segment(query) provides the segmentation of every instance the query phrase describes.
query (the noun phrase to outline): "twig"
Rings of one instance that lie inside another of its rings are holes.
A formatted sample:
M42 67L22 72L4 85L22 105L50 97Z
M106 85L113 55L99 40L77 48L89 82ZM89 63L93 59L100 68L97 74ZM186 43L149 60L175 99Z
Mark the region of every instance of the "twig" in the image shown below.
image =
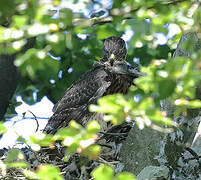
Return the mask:
M106 160L101 157L98 157L99 162L104 163L109 165L114 164L116 164L120 162L118 161L110 161L110 162Z
M122 132L115 133L103 132L99 132L100 134L107 135L118 136L123 135L127 135L129 133L120 133Z
M39 125L37 118L34 113L29 110L27 111L29 112L33 115L37 125L37 127L35 131L36 133L38 131Z
M98 145L106 147L112 149L112 146L104 144L98 143L97 142Z

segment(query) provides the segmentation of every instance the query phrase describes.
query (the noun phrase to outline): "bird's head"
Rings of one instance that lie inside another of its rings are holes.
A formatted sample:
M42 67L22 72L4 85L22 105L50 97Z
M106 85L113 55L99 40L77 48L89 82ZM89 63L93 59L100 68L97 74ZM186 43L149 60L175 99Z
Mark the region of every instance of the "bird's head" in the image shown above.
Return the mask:
M113 36L111 37L110 37L104 40L103 51L104 57L107 61L120 62L125 61L127 52L126 47L125 41L122 38Z
M142 74L137 66L131 66L125 61L127 52L126 47L125 41L122 38L113 36L104 40L103 51L104 56L103 61L104 59L104 65L113 73L121 75L128 75L134 77L139 77L144 75Z

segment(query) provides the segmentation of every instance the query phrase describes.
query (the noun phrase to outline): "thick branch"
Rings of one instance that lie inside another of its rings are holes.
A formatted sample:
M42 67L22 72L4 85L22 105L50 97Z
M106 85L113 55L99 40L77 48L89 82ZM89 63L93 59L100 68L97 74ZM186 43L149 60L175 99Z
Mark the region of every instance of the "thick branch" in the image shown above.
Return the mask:
M17 70L13 63L14 59L15 59L15 55L7 55L3 54L5 55L0 55L0 120L2 120L9 104L9 100L10 100L17 86Z

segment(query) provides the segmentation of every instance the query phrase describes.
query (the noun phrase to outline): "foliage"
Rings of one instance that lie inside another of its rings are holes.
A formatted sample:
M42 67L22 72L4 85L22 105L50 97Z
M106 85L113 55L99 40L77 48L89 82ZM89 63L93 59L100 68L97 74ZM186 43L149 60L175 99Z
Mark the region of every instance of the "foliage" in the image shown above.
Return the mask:
M12 149L9 153L4 162L5 162L6 167L9 168L18 168L16 167L26 168L27 166L26 162L22 161L23 159L24 161L24 156L22 152L20 150L16 149Z
M0 123L0 134L2 134L6 132L6 128L4 127L2 123Z
M165 113L160 111L160 101L168 98L177 108L176 114L183 113L188 108L201 108L201 102L195 98L195 87L200 80L200 52L195 52L191 42L187 43L184 48L193 54L188 58L181 58L171 59L172 53L175 48L180 36L182 32L196 31L200 37L200 22L201 6L193 0L148 0L132 0L101 1L81 1L73 0L71 5L79 3L84 6L87 12L77 11L73 8L69 8L69 1L52 0L50 1L34 0L30 1L22 0L2 0L0 4L0 54L16 54L15 64L18 68L21 74L21 78L15 96L20 95L27 103L32 104L41 100L42 96L47 96L52 102L57 102L62 95L65 89L83 73L90 68L95 60L99 60L102 56L101 52L102 40L110 36L122 36L125 32L129 32L133 33L127 43L128 47L128 54L127 61L132 64L136 61L142 66L141 70L147 75L134 81L136 87L131 87L130 92L126 97L119 94L105 97L99 100L98 105L93 105L89 108L93 111L108 113L104 120L111 121L115 124L119 124L125 121L135 120L140 128L147 126L158 129L162 125L175 125ZM76 152L81 152L91 158L96 158L100 150L99 146L93 144L97 138L96 134L99 129L99 125L95 122L91 122L85 129L73 121L67 129L62 129L54 136L46 136L42 135L31 136L27 144L38 150L41 146L52 145L55 140L62 140L64 145L68 146L67 151L67 156ZM25 176L34 179L61 179L58 168L50 165L40 165L35 173L24 169ZM113 170L107 166L101 166L92 172L92 176L96 179L102 177L106 179L135 179L131 174L122 173L114 176ZM9 155L5 161L1 166L2 172L6 168L17 167L26 168L26 163L23 162L23 155L18 151L13 150ZM169 38L168 42L159 45L157 38L159 34ZM53 7L57 7L59 15L55 18ZM0 132L4 133L5 129L1 123L0 128ZM35 100L33 92L37 93L37 97ZM31 48L26 47L31 43ZM174 32L171 36L172 28Z
M122 179L130 180L134 180L136 179L132 174L128 173L120 173L114 176L114 172L112 168L106 165L100 165L99 167L93 170L91 174L92 174L92 178L93 176L95 180L103 180L101 179L109 180L113 179L114 180L124 180Z
M92 3L73 1L71 2L81 4L90 10L87 15L68 8L67 2L53 1L44 2L35 0L30 2L25 0L17 1L13 3L8 3L1 2L2 16L2 20L0 30L0 40L3 51L2 53L18 53L15 63L20 69L22 76L18 89L17 94L22 96L25 101L31 104L39 101L45 94L54 102L58 101L66 88L85 71L90 68L94 60L100 59L101 55L101 48L102 44L101 40L109 36L114 35L120 36L127 30L135 32L128 43L128 61L132 63L133 58L140 58L141 65L148 65L152 59L168 58L168 54L171 48L176 46L174 40L178 40L179 34L178 34L166 45L157 45L156 33L168 34L168 27L163 25L168 23L172 27L179 33L191 27L192 21L188 11L193 4L191 1L166 1L156 2L153 0L148 3L145 1L114 1L113 6L109 5L113 2L108 1L106 4L96 2ZM29 42L34 39L33 48L23 53L23 46ZM55 19L55 14L50 10L57 6L59 10L59 17ZM105 14L99 13L94 9L95 5L105 9ZM50 54L55 57L60 57L59 60L49 58ZM32 93L37 91L37 99L33 98ZM70 68L73 68L73 72L66 71ZM87 38L80 39L81 34ZM6 13L3 9L7 9ZM90 13L92 18L90 19Z
M37 171L36 172L32 172L28 170L25 170L24 173L25 176L31 179L35 179L48 180L63 180L63 177L59 174L60 172L59 173L59 168L49 165L42 165L40 166L39 166Z
M67 148L67 154L70 155L73 153L77 152L82 153L89 156L89 157L93 159L96 158L99 153L100 149L101 148L97 145L94 145L95 141L96 141L97 137L95 134L100 130L100 128L99 124L95 121L90 122L87 126L86 129L74 121L71 121L68 129L62 129L56 133L56 140L63 140L63 144L66 146L69 146L69 148Z
M179 57L166 61L155 60L147 67L143 67L142 71L147 75L139 78L134 81L137 87L132 87L129 95L125 97L125 96L119 94L110 96L106 96L102 98L98 101L98 105L91 105L90 107L91 111L100 112L110 114L105 116L105 121L111 121L115 124L119 124L126 120L127 121L135 120L140 128L144 128L145 125L150 127L157 128L151 123L155 123L157 125L173 125L174 122L170 120L165 112L160 112L161 100L168 98L176 107L176 115L186 111L186 108L201 108L201 100L194 100L195 96L195 86L200 80L201 74L199 67L196 66L200 59L194 59L194 61L187 58ZM136 99L132 100L134 96Z
M100 149L99 145L95 145L94 143L95 143L98 137L96 134L100 129L99 125L96 121L92 121L88 124L86 128L84 128L79 124L72 120L67 128L63 128L58 131L54 136L52 135L46 135L43 133L39 133L31 135L27 141L19 137L18 140L25 143L33 149L33 150L38 151L43 147L47 147L48 145L52 150L54 147L54 142L58 141L62 141L62 145L67 147L65 160L68 160L69 156L77 152L81 153L86 156L87 156L92 159L96 159L99 154L100 150Z

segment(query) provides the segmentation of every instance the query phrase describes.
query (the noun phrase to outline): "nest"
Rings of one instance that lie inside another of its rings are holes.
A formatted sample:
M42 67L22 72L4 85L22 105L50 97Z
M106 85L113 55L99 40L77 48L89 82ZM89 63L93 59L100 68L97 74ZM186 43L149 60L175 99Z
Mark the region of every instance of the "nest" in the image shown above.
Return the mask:
M96 143L101 145L101 152L97 159L93 160L89 159L89 158L77 153L71 155L68 161L65 160L65 153L66 147L62 147L60 143L55 143L54 148L46 147L37 152L33 151L31 148L27 148L19 149L25 154L25 160L28 165L27 170L33 171L37 170L40 165L45 164L54 165L60 169L60 174L66 179L70 180L87 179L91 178L90 174L92 170L101 164L106 164L112 167L116 173L121 172L124 166L120 161L119 156L120 150L122 146L122 142L126 139L130 130L134 124L126 123L121 124L123 125L113 126L105 132L100 134L99 138ZM23 173L24 169L22 168L1 168L0 179L4 180L8 180L12 179L21 180L27 179ZM11 149L3 149L2 151L1 162L4 161Z

